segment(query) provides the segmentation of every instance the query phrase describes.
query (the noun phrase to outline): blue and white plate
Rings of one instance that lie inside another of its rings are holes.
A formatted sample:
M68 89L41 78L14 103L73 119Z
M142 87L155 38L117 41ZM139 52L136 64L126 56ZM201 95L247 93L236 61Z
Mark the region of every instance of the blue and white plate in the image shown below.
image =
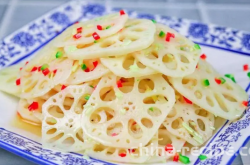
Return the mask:
M184 19L167 17L165 16L146 14L139 14L133 11L127 11L131 17L140 18L155 19L157 22L165 24L176 30L202 46L203 53L207 54L209 62L219 71L223 74L228 73L234 74L238 84L248 91L250 87L250 80L242 68L243 64L250 63L250 33L214 25L209 25ZM0 41L0 69L16 63L30 57L36 51L60 33L70 25L79 20L87 20L94 17L103 15L107 13L113 12L120 9L112 9L98 4L94 4L72 1L55 9L32 22ZM39 164L63 164L67 165L80 164L89 165L87 164L101 165L112 164L100 160L92 159L85 159L82 155L74 153L61 153L61 152L43 149L40 142L41 138L30 133L12 126L10 123L16 113L16 108L18 100L6 94L0 92L0 109L1 113L0 122L0 147ZM250 109L247 109L242 118L235 122L231 123L227 121L222 127L200 151L208 156L208 160L200 161L197 156L190 156L191 163L196 164L213 164L220 165L231 164L242 146L246 144L249 139L250 131ZM230 150L231 154L223 153ZM175 164L170 161L169 164Z

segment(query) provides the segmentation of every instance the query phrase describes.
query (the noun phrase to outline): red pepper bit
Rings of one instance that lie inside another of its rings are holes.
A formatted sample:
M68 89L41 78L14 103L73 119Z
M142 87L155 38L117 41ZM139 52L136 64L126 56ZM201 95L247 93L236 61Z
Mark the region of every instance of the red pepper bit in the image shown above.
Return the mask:
M78 24L80 22L78 21L77 21L73 24Z
M99 40L100 38L100 37L95 31L92 35L95 40Z
M31 71L31 72L35 72L38 68L37 67L33 67Z
M68 86L63 85L62 84L61 90L63 90Z
M74 39L78 39L82 37L80 33L78 33L74 35L73 36Z
M192 101L191 101L185 97L183 96L184 99L187 104L192 104Z
M203 53L200 57L201 59L206 60L207 56L204 54Z
M112 133L111 136L113 137L119 135L116 133Z
M120 15L125 15L125 11L124 10L120 10Z
M80 28L77 28L77 33L82 33L82 27L78 27Z
M128 149L129 153L134 153L135 151L135 149Z
M57 73L57 69L56 69L53 71L54 75Z
M119 88L123 86L121 80L117 81L117 87Z
M20 78L16 80L16 84L18 87L21 83L21 79Z
M25 65L27 65L29 62L30 61L26 61Z
M166 40L168 42L169 42L171 37L174 38L175 38L175 35L172 33L167 32L166 37L165 41Z
M247 107L248 105L248 101L242 101L242 105L243 105Z
M172 144L167 144L165 147L165 151L168 151L166 152L171 153L173 150L173 148Z
M248 71L249 69L249 68L248 64L244 64L246 65L243 65L243 69L244 71Z
M98 63L98 61L94 61L93 63L94 69L93 67L92 71L97 67Z
M30 110L28 111L33 111L38 109L39 107L39 106L38 102L33 102L33 103L29 105L28 109Z
M41 71L41 67L43 67L41 66L39 67L38 68L39 73Z
M47 68L42 71L42 72L44 76L47 76L50 72L51 71Z
M23 69L21 66L20 71Z
M138 122L133 122L133 124L132 125L138 124L136 123Z
M221 80L216 78L214 79L217 84L221 84Z
M179 154L177 152L173 158L173 161L176 162L180 161L179 160Z
M103 29L101 25L97 25L97 29L99 30L103 30Z
M198 68L198 64L197 63L196 68Z
M90 72L90 70L91 69L87 68L83 71L86 72Z
M126 157L126 153L120 153L119 156L122 157Z

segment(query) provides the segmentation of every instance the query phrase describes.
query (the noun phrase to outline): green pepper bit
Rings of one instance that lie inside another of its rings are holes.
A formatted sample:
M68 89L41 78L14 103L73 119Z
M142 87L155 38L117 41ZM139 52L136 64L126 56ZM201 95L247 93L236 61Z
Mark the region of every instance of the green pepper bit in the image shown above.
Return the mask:
M50 66L47 64L43 64L41 67L41 69L42 71L48 68Z
M183 163L184 164L189 164L190 162L189 158L186 156L182 156L184 155L179 154L179 161Z
M86 64L82 64L81 66L82 70L86 70L87 68Z
M225 74L225 77L227 77L231 79L232 81L236 83L236 81L233 74Z
M152 21L153 23L157 23L156 20L152 19Z
M206 155L200 155L199 158L200 160L204 160L208 158L207 157Z
M194 48L197 49L201 49L199 45L200 44L194 44Z
M162 31L160 31L159 36L160 37L164 37L165 35L166 34Z
M90 96L91 95L87 95L83 98L85 98L85 100L89 100Z
M223 84L227 81L222 77L218 78L221 80L221 84Z
M58 51L56 54L56 58L61 58L63 55L62 51Z
M209 87L210 83L208 79L204 79L203 81L203 85L207 87L208 85Z
M250 79L250 72L248 72L247 75Z

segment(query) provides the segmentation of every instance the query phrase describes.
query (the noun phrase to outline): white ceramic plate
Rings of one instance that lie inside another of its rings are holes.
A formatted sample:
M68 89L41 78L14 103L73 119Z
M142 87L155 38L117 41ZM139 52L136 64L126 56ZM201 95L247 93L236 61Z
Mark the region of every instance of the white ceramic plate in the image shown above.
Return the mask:
M218 70L223 74L228 73L234 73L237 83L249 92L250 84L246 72L243 71L242 66L246 63L250 64L250 35L245 32L236 30L230 28L220 27L216 25L208 25L193 21L156 15L146 14L141 14L131 11L127 11L131 17L154 19L158 22L163 23L175 29L181 33L202 46L203 53L207 54L209 62ZM0 69L29 58L32 54L74 22L81 20L85 20L106 14L116 10L101 5L72 1L57 8L27 25L0 41ZM0 92L0 109L1 113L0 122L0 147L39 164L82 164L86 165L91 164L98 164L102 165L111 164L100 160L92 159L86 159L81 155L73 153L61 153L61 152L43 149L40 143L40 137L15 127L10 124L16 113L17 99ZM208 160L200 161L197 156L190 156L191 164L213 164L220 165L231 164L242 146L246 144L249 139L250 130L250 111L248 108L243 117L238 121L231 123L227 121L201 150L201 153L208 155ZM231 155L223 154L223 151L229 150L231 146L233 150ZM170 165L175 163L168 161Z

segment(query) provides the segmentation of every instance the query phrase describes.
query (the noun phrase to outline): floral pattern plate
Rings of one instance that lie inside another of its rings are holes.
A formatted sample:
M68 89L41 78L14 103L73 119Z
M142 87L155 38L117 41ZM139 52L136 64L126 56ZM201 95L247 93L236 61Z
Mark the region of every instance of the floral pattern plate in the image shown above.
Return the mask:
M222 73L230 73L234 74L237 81L248 93L250 87L249 80L247 73L243 71L242 66L246 63L250 64L250 33L214 25L208 25L189 20L164 16L147 14L140 14L133 11L127 11L131 17L140 18L154 19L158 22L168 25L202 46L202 51L208 55L208 61L218 70ZM94 17L103 15L112 12L120 10L121 9L112 9L107 6L76 1L72 1L55 9L32 22L0 41L0 69L27 59L36 51L70 25L79 20L87 20ZM56 164L71 165L76 164L107 165L112 163L94 159L87 159L80 154L72 153L63 153L42 148L39 137L20 129L13 127L10 123L16 111L17 99L0 92L0 108L1 112L0 125L0 147L39 164ZM248 142L250 133L248 130L250 129L250 109L248 108L245 112L243 117L239 120L231 123L228 120L207 143L200 152L209 156L206 160L200 161L197 156L190 156L191 164L213 164L220 165L231 164L238 153L240 148ZM233 147L233 156L219 154L224 150L228 150ZM169 161L169 164L174 164L173 162Z

